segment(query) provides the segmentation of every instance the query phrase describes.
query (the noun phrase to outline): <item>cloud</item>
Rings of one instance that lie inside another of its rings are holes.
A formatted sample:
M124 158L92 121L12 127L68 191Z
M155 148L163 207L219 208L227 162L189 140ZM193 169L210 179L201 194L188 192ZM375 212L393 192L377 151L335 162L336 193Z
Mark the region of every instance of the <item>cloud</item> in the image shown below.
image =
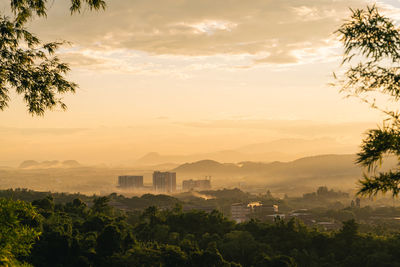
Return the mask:
M297 63L299 59L299 58L294 55L293 56L293 52L289 50L289 51L281 49L279 49L279 50L271 52L270 53L267 57L260 58L254 60L254 63L266 63L279 64L283 63L284 64Z
M66 53L61 53L61 58L72 66L73 66L87 67L106 63L104 62L106 61L99 58L98 58L85 55L83 53L75 52L68 52Z
M328 45L326 41L343 19L349 16L348 7L361 7L366 5L366 1L358 0L281 0L277 1L267 0L254 0L250 1L236 0L129 0L108 0L108 7L105 12L87 12L81 15L69 16L67 2L54 4L49 12L48 19L39 19L32 22L32 28L47 39L66 39L88 49L102 50L123 49L140 51L155 55L212 56L224 54L235 55L243 54L254 55L257 63L283 64L300 62L299 51L312 49L315 51ZM88 58L81 58L82 64L100 63Z

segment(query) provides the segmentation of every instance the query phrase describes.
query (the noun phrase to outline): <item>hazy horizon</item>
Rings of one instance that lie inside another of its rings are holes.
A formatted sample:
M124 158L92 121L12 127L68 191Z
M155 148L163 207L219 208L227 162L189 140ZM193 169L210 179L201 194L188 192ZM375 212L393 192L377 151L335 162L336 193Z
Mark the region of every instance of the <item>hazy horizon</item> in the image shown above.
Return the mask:
M132 127L65 128L32 128L0 127L3 156L0 160L0 165L16 166L25 160L67 160L72 159L87 164L135 165L136 161L152 153L167 157L180 156L188 159L178 160L166 160L153 164L164 163L179 163L204 159L213 159L224 162L235 162L249 160L266 162L273 161L287 161L302 157L324 154L347 154L356 153L363 133L368 128L374 127L375 123L364 123L328 124L308 122L288 121L244 121L207 122L187 125L163 121L161 129L157 130L157 124L141 126L141 132ZM291 134L292 130L298 134Z

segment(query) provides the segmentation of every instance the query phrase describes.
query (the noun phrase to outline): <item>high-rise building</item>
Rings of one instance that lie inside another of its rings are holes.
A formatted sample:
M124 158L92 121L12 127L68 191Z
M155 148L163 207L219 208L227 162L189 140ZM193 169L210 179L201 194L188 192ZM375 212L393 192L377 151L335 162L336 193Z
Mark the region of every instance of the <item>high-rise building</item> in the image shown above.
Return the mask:
M126 189L131 188L136 189L143 188L143 176L119 176L118 179L118 186L121 188Z
M153 174L153 190L157 192L164 192L168 193L175 192L176 190L176 173L174 172L163 172L155 171Z

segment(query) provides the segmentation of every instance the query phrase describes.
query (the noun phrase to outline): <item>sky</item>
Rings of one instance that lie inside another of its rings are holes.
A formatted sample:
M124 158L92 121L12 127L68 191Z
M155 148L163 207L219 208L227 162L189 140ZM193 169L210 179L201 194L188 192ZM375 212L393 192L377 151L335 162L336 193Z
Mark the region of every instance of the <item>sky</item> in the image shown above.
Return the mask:
M307 139L330 137L342 143L359 144L364 130L376 126L382 119L381 115L356 99L347 98L339 93L339 89L328 85L333 81L332 72L340 70L342 50L334 32L350 14L349 8L365 7L369 2L361 0L180 0L109 0L105 11L91 12L86 9L79 14L69 15L68 1L53 1L49 7L47 18L36 18L29 23L29 28L45 41L66 40L72 43L61 48L58 55L72 66L68 78L80 85L76 94L62 96L69 109L64 112L59 110L49 111L42 117L32 117L27 112L21 96L13 95L9 108L0 113L0 164L15 164L25 159L46 160L76 159L88 163L110 162L115 163L129 163L148 152L154 151L164 154L190 154L232 149L249 144L266 142L283 138L300 138ZM400 2L395 0L377 2L387 15L397 20L400 15ZM0 0L0 13L8 13L9 0Z

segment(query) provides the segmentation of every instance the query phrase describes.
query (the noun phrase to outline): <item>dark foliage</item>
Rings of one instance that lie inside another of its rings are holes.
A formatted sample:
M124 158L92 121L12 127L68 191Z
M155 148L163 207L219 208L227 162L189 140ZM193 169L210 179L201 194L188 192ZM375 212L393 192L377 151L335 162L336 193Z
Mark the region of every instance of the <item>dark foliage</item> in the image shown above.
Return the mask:
M396 111L383 109L376 104L377 95L383 96L392 102L397 102L400 98L400 30L392 20L380 14L376 6L365 9L352 10L351 18L342 25L337 32L344 47L343 65L347 69L341 78L335 77L342 91L349 96L355 96L367 103L372 107L382 111L388 117L380 128L369 130L358 154L357 163L368 168L368 172L360 182L359 195L375 195L379 193L391 192L395 196L399 195L400 175L399 169L392 170L387 172L378 172L377 168L382 162L383 157L388 154L400 157L400 114Z
M183 212L179 205L171 209L162 209L150 207L141 212L139 216L129 219L130 214L114 209L109 205L106 197L94 199L94 203L89 208L83 201L76 199L68 203L55 205L51 196L32 202L40 214L36 224L31 227L43 233L33 246L30 255L19 255L18 259L36 266L126 266L399 266L400 258L398 251L400 244L400 235L377 236L370 234L360 234L358 230L359 225L353 220L343 223L343 227L337 232L325 233L307 227L295 220L267 223L254 220L241 224L235 224L217 211L209 213L198 211Z
M13 17L7 17L0 13L0 110L6 109L10 100L10 90L15 90L17 94L23 95L23 99L27 103L28 111L33 115L43 115L46 110L54 108L58 106L66 110L66 106L62 101L60 95L67 93L74 93L77 87L75 83L66 80L65 75L69 70L69 66L65 63L61 62L55 54L58 47L65 42L58 42L42 43L39 38L32 33L25 27L25 23L36 16L45 17L47 13L48 0L11 0L10 3ZM80 12L83 3L90 8L96 10L105 8L105 2L102 0L71 0L71 4L70 9L71 13Z

